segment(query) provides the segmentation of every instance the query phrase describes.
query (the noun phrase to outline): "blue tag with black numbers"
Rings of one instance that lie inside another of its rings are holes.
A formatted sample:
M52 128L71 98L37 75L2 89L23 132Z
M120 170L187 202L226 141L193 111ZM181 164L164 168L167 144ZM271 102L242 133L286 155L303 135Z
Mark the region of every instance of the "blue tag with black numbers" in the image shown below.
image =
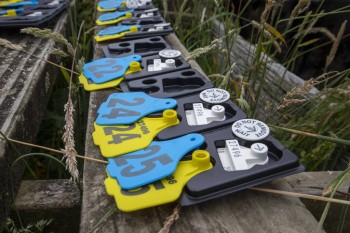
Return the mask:
M86 63L83 68L83 73L86 78L91 79L95 83L99 84L107 82L124 76L126 71L130 66L130 62L137 62L141 61L141 56L136 54L121 58L105 58L99 59L89 63Z
M151 97L143 92L129 92L127 93L119 93L111 94L108 98L106 102L102 103L98 111L98 116L96 120L96 124L101 125L112 125L127 124L131 124L135 122L145 116L149 114L167 109L170 109L176 106L176 100L169 98L164 99Z
M98 32L98 36L106 36L110 35L119 34L123 32L127 32L131 30L133 26L134 27L138 28L134 30L139 30L141 28L140 25L119 25L121 26L116 26L108 27Z
M112 10L119 7L123 4L124 0L108 0L104 1L99 1L98 3L98 7L99 7L104 10Z
M117 19L124 16L128 13L132 13L135 11L133 10L128 10L126 11L118 11L109 13L105 13L99 16L98 19L98 20L103 21L108 21Z
M189 134L181 137L166 141L153 141L147 148L130 153L108 159L109 163L107 169L110 176L117 179L121 188L126 189L133 189L156 181L170 175L175 171L179 161L185 154L197 148L204 143L204 138L202 135L194 133L195 134Z

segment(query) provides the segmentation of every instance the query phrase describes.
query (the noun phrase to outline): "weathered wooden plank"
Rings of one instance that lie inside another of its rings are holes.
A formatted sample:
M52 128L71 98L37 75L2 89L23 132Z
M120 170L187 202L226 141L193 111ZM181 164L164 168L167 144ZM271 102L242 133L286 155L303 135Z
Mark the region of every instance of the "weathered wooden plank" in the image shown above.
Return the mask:
M298 198L286 197L246 190L226 197L200 204L183 208L181 211L180 218L173 226L172 232L286 232L312 232L316 229L317 223L315 219ZM114 198L107 195L103 182L106 177L105 170L105 164L99 164L92 162L86 161L84 165L83 186L83 195L81 219L80 232L90 232L103 219L103 223L95 230L99 232L155 232L160 229L167 216L171 214L176 203L173 203L130 213L125 213L118 211L108 218L103 217L115 206ZM113 90L99 91L91 93L90 97L85 151L88 157L103 159L98 147L94 145L92 140L93 124L97 116L96 112L100 105ZM175 49L180 49L185 56L187 52L175 35L171 35L165 38L169 44ZM283 178L280 182L272 183L268 185L271 188L291 191L291 187ZM103 56L101 49L95 46L94 60ZM192 62L193 67L199 67L196 63Z
M304 193L315 195L322 195L322 188L324 187L337 177L341 172L331 172L325 171L323 172L306 172L286 177L287 181L295 192ZM341 210L347 206L332 204L327 215L324 225L325 230L328 232L337 232L337 229L340 222ZM308 209L315 217L318 221L320 219L326 205L326 202L320 202L312 200L302 199L303 202ZM348 193L350 186L350 177L348 177L339 188L338 191ZM344 227L342 232L350 232L350 221L345 221ZM345 195L340 193L336 193L334 197L340 199L344 199ZM345 218L348 220L350 216L349 210Z
M73 183L66 179L59 180L48 180L26 181L21 182L15 201L14 209L18 210L25 226L30 223L32 224L41 219L47 220L52 219L52 222L47 230L58 232L76 232L79 230L80 216L80 193L78 188L75 183Z
M284 66L270 58L264 54L260 54L261 61L267 64L265 76L263 73L264 67L258 70L259 78L257 78L257 86L264 83L258 100L256 111L256 117L262 120L269 120L271 123L271 118L277 118L276 110L282 101L285 94L294 87L303 86L304 82L301 78L286 69ZM233 76L244 75L244 73L247 69L247 67L255 67L254 60L256 52L256 47L248 42L239 35L236 34L231 36L232 38L232 47L230 53L230 57L231 61L236 63L236 67L233 71ZM212 30L214 37L219 38L225 35L225 24L215 20L212 27ZM319 91L314 87L310 92L308 96L315 95ZM265 111L265 107L268 103L271 104L269 114ZM219 61L221 61L225 58L219 55Z
M0 48L0 131L11 138L28 142L32 142L36 137L44 111L46 107L55 79L59 71L55 68L40 60L35 59L27 54L1 47ZM0 195L0 222L9 214L12 198L10 179L12 174L13 180L13 189L16 193L23 171L23 164L21 163L15 168L13 173L10 174L11 166L13 162L18 156L2 138L0 141L0 184L1 188ZM17 30L2 30L0 32L0 37L22 46L28 52L44 59L53 59L49 52L52 48L54 43L50 41L40 39L36 39L31 36L22 34ZM64 33L68 14L64 13L53 22L52 28L56 31ZM28 153L31 148L15 145L21 154ZM3 228L1 223L0 230Z

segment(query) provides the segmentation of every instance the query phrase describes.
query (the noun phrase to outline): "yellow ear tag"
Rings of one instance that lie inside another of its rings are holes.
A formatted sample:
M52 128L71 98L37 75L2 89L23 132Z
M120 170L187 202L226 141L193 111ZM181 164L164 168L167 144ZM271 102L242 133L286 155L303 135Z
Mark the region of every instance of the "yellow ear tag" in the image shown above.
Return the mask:
M144 117L135 123L128 125L102 126L95 124L94 125L95 130L92 135L95 145L100 146L101 152L103 156L108 158L124 154L138 150L144 149L151 143L153 139L158 133L160 131L168 127L178 124L180 122L177 118L177 112L173 110L168 109L168 110L163 111L163 117L157 118L152 118Z
M198 150L193 152L191 161L180 161L178 166L174 174L151 184L132 190L127 190L121 189L116 179L114 179L109 176L104 182L108 195L114 196L118 209L127 212L133 211L164 204L172 202L178 199L184 187L189 180L196 175L204 171L211 169L213 166L210 162L210 156L208 152L203 150Z
M118 23L125 19L132 18L133 14L131 13L126 13L125 16L123 16L113 20L103 21L102 21L99 19L96 20L96 24L100 26L107 25L117 24Z
M0 7L1 7L17 3L23 1L21 0L9 0L7 1L0 1Z
M79 77L79 82L83 85L85 90L88 91L93 91L110 88L118 86L124 79L124 77L118 78L114 80L100 84L97 84L90 80L85 77L83 73L81 73ZM131 61L130 66L125 73L125 75L141 71L142 70L139 62L132 62Z
M96 41L96 42L100 42L114 39L118 39L123 37L126 35L124 34L130 33L137 32L139 31L139 27L137 26L130 26L130 30L115 34L107 35L98 35L98 34L94 37Z

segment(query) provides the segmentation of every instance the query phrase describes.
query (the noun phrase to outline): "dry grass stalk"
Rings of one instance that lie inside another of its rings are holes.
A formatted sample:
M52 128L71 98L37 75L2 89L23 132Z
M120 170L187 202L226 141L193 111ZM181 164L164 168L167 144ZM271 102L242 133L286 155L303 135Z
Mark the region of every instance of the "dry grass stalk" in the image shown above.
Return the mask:
M77 162L76 157L77 153L75 149L74 132L74 124L73 115L74 109L72 101L73 100L69 97L67 102L64 107L65 115L65 121L66 123L64 127L64 133L62 138L65 145L65 149L63 150L65 154L63 158L66 159L66 168L70 172L73 181L78 181L79 179L79 172L77 166Z
M50 52L51 54L60 56L61 57L68 57L69 55L62 50L61 49L53 48Z
M0 38L0 46L4 46L4 47L18 51L21 51L25 49L21 46L16 44L14 44L9 41L5 39Z
M168 13L168 1L166 0L162 0L162 5L164 10L163 11L164 16L162 17L166 18Z
M267 2L260 18L260 23L263 24L266 22L267 22L269 15L272 9L273 9L276 2L275 0L267 0Z
M220 85L219 84L219 88L226 89L227 89L227 84L228 86L229 80L230 80L234 69L235 69L236 65L236 63L233 63L225 75Z
M336 39L335 35L330 31L327 28L323 27L315 27L308 30L304 30L297 34L293 37L295 39L299 37L301 35L306 36L304 35L310 34L321 33L327 36L330 40L335 41Z
M205 19L206 13L207 8L205 7L204 6L202 13L200 23L201 27L199 28L202 29L202 24L203 24Z
M21 33L25 33L33 35L36 37L40 38L44 38L51 39L56 42L62 44L66 45L67 49L69 54L73 56L75 51L73 47L64 36L59 33L55 32L50 29L45 29L33 28L29 27L27 28L21 29Z
M326 59L326 63L325 68L327 71L328 66L331 64L334 59L336 53L338 49L340 42L345 31L346 26L347 24L347 20L345 20L342 24L337 35L336 39L333 44L329 54Z
M297 87L292 88L290 91L288 91L279 107L277 107L277 110L281 110L293 105L297 105L302 103L306 101L305 95L306 95L311 91L314 86L322 82L331 78L336 74L338 74L338 72L329 72L321 75L315 78L312 78L304 82L303 86Z
M178 204L174 209L172 214L168 217L167 216L167 220L164 223L164 225L160 231L157 233L167 233L169 232L171 227L179 217L180 209L181 211L181 206Z
M295 17L301 14L306 11L309 7L311 3L311 0L299 0L298 3L293 10L291 14L290 19L288 22L288 23L287 27L289 27L292 23Z
M75 149L74 132L74 121L73 116L74 108L72 100L72 85L73 73L71 73L70 76L68 96L68 100L64 107L65 115L65 123L64 129L65 131L62 138L65 145L65 149L64 150L66 153L64 157L66 160L66 169L67 167L74 181L79 182L79 172L77 166L77 162L76 157L77 153ZM76 47L73 51L73 59L71 69L72 70L74 69L77 50ZM80 26L77 38L77 42L79 42L80 37L84 22L84 20Z
M41 149L57 153L61 154L65 154L64 150L58 150L42 146L30 143L24 142L7 137L6 136L6 140L22 145L24 145ZM76 157L82 159L91 161L106 164L108 164L108 162L103 160L96 159L86 156L80 155L76 155ZM4 137L0 135L0 139L5 139Z

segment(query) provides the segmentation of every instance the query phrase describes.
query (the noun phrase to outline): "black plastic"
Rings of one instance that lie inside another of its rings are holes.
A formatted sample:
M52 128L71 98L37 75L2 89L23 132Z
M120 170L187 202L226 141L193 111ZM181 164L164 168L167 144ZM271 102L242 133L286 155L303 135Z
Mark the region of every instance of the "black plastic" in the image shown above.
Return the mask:
M146 93L153 97L164 98L175 98L193 94L201 92L203 90L213 87L213 84L205 77L201 73L194 69L185 69L187 70L178 71L142 79L126 82L121 83L120 86L123 92L132 92L141 91Z
M126 33L124 37L123 37L119 39L123 41L126 40L131 40L136 39L149 37L154 36L164 36L169 34L173 32L173 30L171 26L165 26L163 30L157 31L147 31L151 28L154 28L154 25L147 25L141 27L140 31L136 32L128 33Z
M176 68L170 69L166 69L158 71L153 71L151 72L147 70L147 66L154 63L154 59L161 59L162 62L165 62L166 58L162 58L158 55L154 55L154 56L143 57L141 63L141 65L142 71L133 73L131 74L125 75L124 79L125 81L129 81L152 76L169 73L173 72L190 68L190 64L181 57L175 58L174 61L175 59ZM125 34L128 35L130 34Z
M269 162L264 165L256 165L249 170L237 171L225 171L222 166L219 156L217 152L217 148L224 147L224 140L237 139L241 146L250 147L254 142L243 140L236 137L232 134L231 126L226 126L228 127L204 133L205 140L205 144L202 149L206 150L210 153L212 162L214 166L212 169L199 174L194 177L187 183L183 192L179 200L181 205L186 206L202 202L229 194L235 192L273 180L304 171L304 167L299 162L297 157L274 138L270 136L262 140L258 141L268 146L268 152Z
M38 5L24 6L24 11L16 16L0 16L0 28L15 28L20 27L18 28L29 27L36 27L45 23L53 18L59 14L67 8L67 1L63 0L60 0L60 4L56 5L46 5L53 1L43 1ZM27 16L38 11L43 12L43 16Z
M119 24L120 25L134 25L149 26L153 26L153 25L166 23L165 19L163 17L159 16L154 16L156 17L138 18L130 18L122 20Z
M132 55L133 54L138 54L143 57L150 56L158 54L160 50L167 49L171 49L167 42L160 36L146 38L142 39L125 41L101 46L106 57L109 58L113 58Z
M229 127L236 121L243 118L246 118L246 114L241 110L230 100L219 104L225 107L225 113L226 119L223 121L214 121L208 124L204 125L188 125L185 111L193 109L193 103L203 103L204 108L211 109L212 106L217 104L206 103L201 100L198 94L181 98L177 98L177 106L175 109L177 113L180 120L180 123L174 126L165 129L159 132L157 136L157 140L166 140L174 138L191 133L203 133L207 131L226 126Z

